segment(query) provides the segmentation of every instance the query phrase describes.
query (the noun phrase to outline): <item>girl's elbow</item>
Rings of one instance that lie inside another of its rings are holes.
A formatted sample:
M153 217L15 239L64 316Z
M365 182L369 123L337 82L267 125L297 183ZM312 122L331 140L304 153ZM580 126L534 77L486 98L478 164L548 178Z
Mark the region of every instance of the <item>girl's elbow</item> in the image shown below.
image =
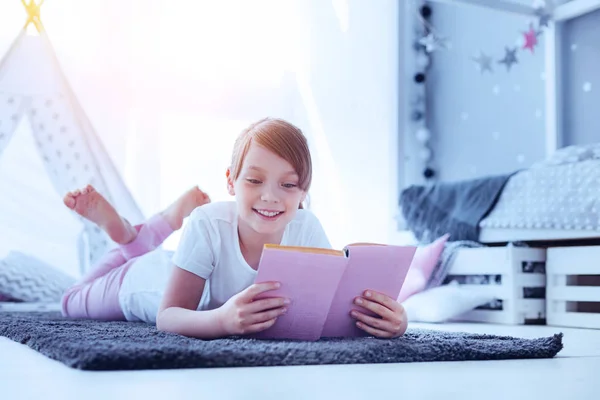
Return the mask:
M156 327L158 331L165 332L171 332L168 328L169 324L168 324L164 315L164 310L160 310L157 314L156 321Z

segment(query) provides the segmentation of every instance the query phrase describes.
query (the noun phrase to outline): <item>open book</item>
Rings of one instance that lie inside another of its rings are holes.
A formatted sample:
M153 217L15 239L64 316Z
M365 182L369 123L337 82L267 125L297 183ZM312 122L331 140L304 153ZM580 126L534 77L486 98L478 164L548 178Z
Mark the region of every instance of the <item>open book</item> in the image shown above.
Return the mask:
M274 281L282 282L280 289L266 292L256 298L285 297L291 300L287 313L280 316L274 325L267 330L257 333L254 337L265 339L283 339L316 340L322 337L345 337L366 336L365 332L356 327L356 320L350 316L350 310L355 309L370 315L374 315L367 310L354 304L354 299L368 289L383 293L396 300L402 286L416 250L415 246L393 246L373 244L357 244L348 246L342 250L272 245L266 245L261 256L255 283Z

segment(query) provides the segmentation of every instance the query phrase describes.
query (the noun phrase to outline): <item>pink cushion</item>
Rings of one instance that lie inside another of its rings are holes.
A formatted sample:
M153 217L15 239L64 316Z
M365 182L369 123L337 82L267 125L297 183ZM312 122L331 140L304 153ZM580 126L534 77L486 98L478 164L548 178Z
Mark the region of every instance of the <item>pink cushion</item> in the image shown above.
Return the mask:
M412 262L404 283L399 294L398 301L402 302L414 294L423 291L436 266L450 235L447 233L430 244L418 247L416 251Z

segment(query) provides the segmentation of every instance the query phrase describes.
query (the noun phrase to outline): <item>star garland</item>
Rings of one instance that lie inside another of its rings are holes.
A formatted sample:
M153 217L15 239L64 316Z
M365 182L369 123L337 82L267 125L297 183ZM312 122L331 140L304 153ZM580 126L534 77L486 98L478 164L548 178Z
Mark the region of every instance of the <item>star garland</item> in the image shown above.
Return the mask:
M497 64L503 64L509 73L512 66L518 63L517 51L522 50L528 50L533 54L539 42L538 37L543 34L543 30L549 26L552 16L548 8L545 3L535 9L535 15L537 19L537 30L531 22L528 30L521 32L523 36L523 44L521 48L514 46L505 46L503 58L497 60ZM481 50L479 55L472 58L478 69L482 74L486 72L494 73L492 66L492 57Z
M427 180L432 180L436 178L436 172L433 166L433 147L431 143L432 134L427 127L426 108L426 89L425 85L428 71L431 65L431 53L437 50L449 48L449 44L446 38L442 37L429 22L432 14L432 8L428 5L421 1L417 12L417 16L420 23L416 33L419 38L415 43L414 49L417 53L415 59L417 68L412 80L416 85L415 91L416 95L412 105L411 119L414 125L414 134L420 148L416 151L416 155L423 165L422 176Z
M428 20L429 20L432 14L432 10L429 5L423 4L417 14L420 23L422 24L424 36L418 40L418 44L422 46L427 53L431 53L439 49L450 49L450 44L448 39L440 35Z

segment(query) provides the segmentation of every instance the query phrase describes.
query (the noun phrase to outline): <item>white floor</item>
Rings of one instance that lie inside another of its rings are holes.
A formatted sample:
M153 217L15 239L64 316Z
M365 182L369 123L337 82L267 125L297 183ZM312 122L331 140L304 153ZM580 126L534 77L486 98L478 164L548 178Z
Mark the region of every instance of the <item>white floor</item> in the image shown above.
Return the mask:
M416 327L530 337L548 336L561 331L564 333L564 348L555 359L389 364L213 369L161 370L112 372L93 372L74 370L47 358L25 346L0 337L0 399L69 399L110 400L140 398L145 400L179 398L210 399L328 399L471 399L600 399L600 330L589 330L552 327L498 326L483 324L452 324L438 325L412 324Z

